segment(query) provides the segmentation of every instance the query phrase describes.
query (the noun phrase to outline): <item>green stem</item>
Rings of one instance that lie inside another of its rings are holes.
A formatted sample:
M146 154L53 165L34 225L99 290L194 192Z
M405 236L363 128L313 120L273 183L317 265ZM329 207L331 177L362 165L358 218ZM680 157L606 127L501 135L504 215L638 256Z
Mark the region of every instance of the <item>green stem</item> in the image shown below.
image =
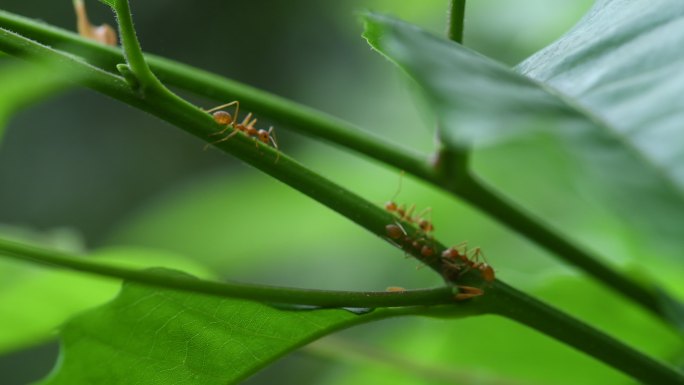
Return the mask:
M684 374L673 368L644 355L628 346L597 330L592 328L501 282L496 282L487 292L487 298L492 313L497 314L516 321L534 329L590 355L646 384L684 384Z
M152 72L144 56L134 28L128 1L126 0L116 0L114 10L117 17L121 41L123 46L126 60L132 72L136 77L140 85L140 89L144 92L146 87L156 87L165 88L162 84Z
M454 303L453 292L450 287L394 292L367 292L312 290L230 282L218 282L189 278L175 277L149 270L137 270L102 264L65 253L0 239L0 254L20 260L110 277L171 289L271 303L318 306L323 307L354 307L365 308L411 306L429 306Z
M466 0L451 0L449 12L448 24L448 28L447 35L449 39L463 45L463 36L464 26L465 10Z
M668 319L669 313L663 308L654 291L647 289L644 285L626 277L602 262L596 257L590 255L568 240L562 237L551 229L548 224L542 224L541 220L535 218L529 213L525 213L514 204L498 194L477 177L469 175L462 184L453 187L463 199L491 216L495 216L499 221L515 231L536 240L538 244L550 250L554 250L561 259L580 268L598 281L610 287L663 319Z
M192 67L150 55L146 55L148 61L162 80L170 84L210 98L223 101L238 99L249 109L262 114L274 117L306 135L330 141L406 171L468 201L508 227L549 250L569 263L584 269L591 266L587 273L625 297L643 306L668 323L677 324L661 305L663 300L643 285L613 270L594 256L563 237L532 216L481 185L479 180L467 177L456 185L450 175L440 173L431 167L426 158L360 130L355 126L325 114L276 96ZM122 61L121 51L91 42L65 30L45 25L17 15L0 11L0 25L47 44L58 45L69 51L84 57L94 65L116 73L116 65ZM149 111L148 107L143 106L132 96L124 93L117 98ZM382 229L376 228L375 233L384 236ZM100 91L112 95L105 87ZM670 296L671 303L680 303Z

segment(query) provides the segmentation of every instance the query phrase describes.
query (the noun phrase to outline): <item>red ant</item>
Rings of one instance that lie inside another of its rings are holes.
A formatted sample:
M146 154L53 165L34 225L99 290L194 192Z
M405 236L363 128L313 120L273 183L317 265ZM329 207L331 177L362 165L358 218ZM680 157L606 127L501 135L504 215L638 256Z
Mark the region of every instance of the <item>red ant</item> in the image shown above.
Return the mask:
M212 113L212 116L219 125L226 126L223 130L211 134L211 136L220 135L231 129L235 130L228 135L210 144L215 144L229 140L231 138L239 132L243 132L246 135L265 144L272 144L275 149L278 150L278 146L276 141L273 125L268 130L258 129L254 127L258 119L252 117L252 112L247 114L241 123L237 123L239 112L239 101L236 100L226 104L220 105L204 112ZM236 105L235 118L228 112L221 110L231 106ZM279 152L277 152L276 163L279 158Z
M99 26L95 26L90 23L83 0L75 0L73 3L77 19L77 28L79 35L80 35L106 45L115 46L117 45L117 34L111 26L107 24L103 24Z
M388 212L396 214L399 219L413 224L417 224L420 229L426 234L431 233L434 229L432 222L424 218L425 214L432 212L430 207L426 208L415 216L411 216L415 210L415 204L407 208L405 204L399 205L394 201L400 192L402 185L402 178L404 173L403 170L400 174L398 189L391 200L385 203L384 207Z
M398 241L395 244L405 250L410 247L411 247L420 252L421 256L426 259L431 258L435 252L435 248L425 243L426 238L422 237L415 239L411 238L404 229L398 222L385 226L387 236L394 241Z
M443 265L443 274L446 279L451 282L455 282L466 272L470 269L476 269L480 271L485 281L490 282L494 280L494 271L490 266L483 262L472 260L467 256L467 250L463 252L459 251L460 245L443 250L442 256L445 261ZM397 245L405 249L411 247L420 251L423 258L431 258L434 254L434 248L422 243L425 239L421 238L415 240L411 238L397 221L396 223L385 226L387 235L390 239L397 241ZM453 297L458 301L470 299L484 294L483 290L476 287L461 285L455 285L459 292ZM473 257L477 259L482 254L480 249L478 248L473 251ZM458 260L462 263L453 263Z
M455 281L466 272L471 269L475 269L479 271L482 277L488 284L495 280L495 273L493 268L487 263L479 260L481 256L484 260L484 255L479 247L472 250L470 257L465 242L456 246L445 249L442 253L443 260L445 261L443 274L448 281ZM466 286L457 286L459 293L455 295L456 300L464 300L485 294L483 290L479 288ZM459 250L463 247L463 251ZM459 261L461 263L453 263Z
M479 271L483 279L487 282L493 282L495 279L495 273L493 268L486 261L480 261L480 257L485 260L484 255L479 247L472 250L470 257L468 257L468 251L465 242L454 247L448 248L442 252L442 257L449 262L459 260L469 269L474 269ZM465 248L463 252L459 251L461 247Z
M442 273L445 279L450 282L456 282L466 271L470 269L469 265L450 263L448 262L444 264ZM458 293L454 295L455 300L460 301L469 299L483 295L484 291L481 289L476 287L461 285L455 285L456 289L458 289Z

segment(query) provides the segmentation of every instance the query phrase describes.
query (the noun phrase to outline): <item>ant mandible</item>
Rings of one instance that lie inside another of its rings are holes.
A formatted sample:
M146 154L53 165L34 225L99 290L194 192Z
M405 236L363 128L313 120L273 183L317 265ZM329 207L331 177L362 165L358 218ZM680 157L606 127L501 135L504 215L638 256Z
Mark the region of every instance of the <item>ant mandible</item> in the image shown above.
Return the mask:
M215 144L229 140L235 135L240 132L261 142L267 145L272 144L275 149L278 150L278 146L276 141L273 125L268 130L258 129L255 126L257 119L253 117L251 112L246 115L242 122L237 123L239 115L239 101L236 100L213 108L205 111L212 114L213 119L220 125L225 126L222 130L211 134L210 136L221 135L231 128L234 130L230 134L210 144ZM234 117L228 112L222 109L236 105ZM279 158L279 152L276 153L276 163Z

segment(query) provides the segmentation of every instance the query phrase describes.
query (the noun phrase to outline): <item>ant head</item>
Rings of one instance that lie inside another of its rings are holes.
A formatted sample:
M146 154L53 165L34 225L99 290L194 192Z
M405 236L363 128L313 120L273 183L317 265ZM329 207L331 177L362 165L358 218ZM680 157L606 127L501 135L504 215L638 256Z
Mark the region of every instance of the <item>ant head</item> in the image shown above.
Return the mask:
M486 282L491 282L495 280L495 274L494 270L491 266L484 262L479 264L477 268L480 271L483 278Z
M419 223L419 227L426 233L431 231L434 230L434 227L430 221L424 219L420 219Z
M270 140L270 135L268 131L264 130L258 130L258 136L259 140L266 144L269 144Z
M396 203L392 201L389 201L385 203L385 209L390 212L392 212L396 211L398 207Z
M212 115L215 121L219 124L224 125L228 125L232 123L233 121L231 114L225 111L217 111L212 114Z
M442 252L442 257L447 259L451 261L461 260L463 262L467 262L468 260L467 255L458 250L457 247L449 247Z
M442 252L442 257L445 258L452 260L455 260L460 254L455 248L451 247L449 247Z

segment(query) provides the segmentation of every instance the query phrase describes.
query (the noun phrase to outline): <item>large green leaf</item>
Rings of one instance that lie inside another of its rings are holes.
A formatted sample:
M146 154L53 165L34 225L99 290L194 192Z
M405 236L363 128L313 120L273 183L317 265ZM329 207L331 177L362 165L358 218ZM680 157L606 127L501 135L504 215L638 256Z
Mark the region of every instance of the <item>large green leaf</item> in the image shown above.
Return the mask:
M39 268L18 262L5 260L0 255L0 354L24 348L47 340L54 337L56 328L68 319L78 313L97 305L101 304L115 296L119 285L115 280L101 278L70 271ZM204 277L212 278L208 272L195 262L172 253L140 248L118 247L103 249L89 255L89 259L99 262L122 266L139 268L163 266L183 270Z
M684 237L684 161L684 135L674 135L684 110L676 95L684 94L684 76L680 75L678 64L684 59L684 50L679 49L684 39L684 3L678 0L631 1L601 0L578 26L558 42L531 58L516 69L510 69L455 43L431 35L413 26L384 16L369 15L366 36L371 45L405 70L422 88L437 114L440 136L445 146L458 149L481 148L510 142L541 139L551 141L564 150L591 180L578 183L580 189L604 197L603 202L614 209L620 218L629 219L632 226L672 244L676 250ZM525 174L526 164L517 164L518 173ZM515 164L516 158L507 161Z
M384 316L382 311L361 314L339 309L317 310L285 310L259 303L172 291L125 283L119 296L108 304L72 319L62 331L63 345L61 362L43 384L47 385L66 384L180 384L223 385L235 383L284 354L316 338L336 330Z

